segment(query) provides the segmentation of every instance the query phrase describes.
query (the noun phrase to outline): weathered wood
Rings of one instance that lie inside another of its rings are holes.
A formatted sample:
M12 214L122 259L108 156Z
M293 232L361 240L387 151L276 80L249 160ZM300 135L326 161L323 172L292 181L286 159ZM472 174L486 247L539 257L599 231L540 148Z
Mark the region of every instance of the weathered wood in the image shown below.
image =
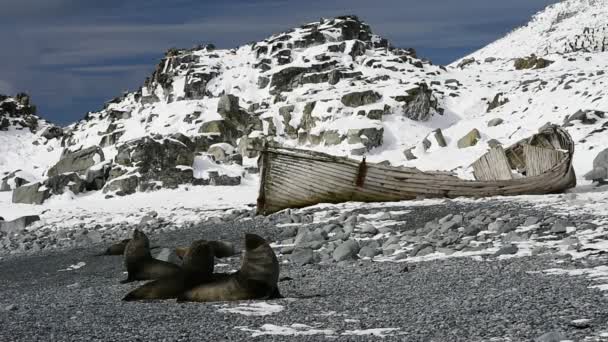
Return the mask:
M431 198L441 197L452 198L463 196L474 197L527 194L539 194L559 192L576 184L574 172L571 165L574 146L570 136L562 128L550 126L531 138L525 139L506 150L499 149L491 151L474 164L477 180L463 180L443 172L423 172L414 168L393 167L359 161L343 157L337 157L317 152L277 147L266 147L260 156L262 177L258 203L258 213L266 215L287 208L296 208L322 203L338 203L348 201L372 202L405 200L414 199L420 196ZM523 167L527 172L527 177L512 179L510 165L518 168Z
M556 150L547 148L528 145L524 145L524 152L526 163L526 176L535 176L540 175L549 170L563 158L564 153Z
M477 180L484 181L507 180L513 179L510 167L504 150L501 146L493 148L487 153L475 162L473 163L474 175Z

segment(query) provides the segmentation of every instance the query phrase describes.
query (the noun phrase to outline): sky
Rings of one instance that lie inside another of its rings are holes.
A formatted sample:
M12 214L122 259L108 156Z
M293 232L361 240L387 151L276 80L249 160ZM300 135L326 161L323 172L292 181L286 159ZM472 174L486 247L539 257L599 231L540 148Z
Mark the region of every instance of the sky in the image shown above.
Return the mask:
M38 108L39 115L59 125L65 125L83 118L88 111L97 111L103 107L103 103L125 92L138 89L169 47L186 48L205 43L213 43L219 48L233 48L312 21L347 14L355 14L370 25L373 32L387 38L394 47L415 47L419 56L431 59L436 64L447 64L488 44L528 21L532 15L557 0L355 0L212 0L0 0L0 94L28 93Z

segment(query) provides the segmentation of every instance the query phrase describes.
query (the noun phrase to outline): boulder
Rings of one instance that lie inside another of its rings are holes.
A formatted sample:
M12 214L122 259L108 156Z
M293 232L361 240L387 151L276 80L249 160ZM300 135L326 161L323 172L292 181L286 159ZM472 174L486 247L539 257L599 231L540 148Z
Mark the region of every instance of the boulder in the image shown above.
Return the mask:
M93 166L88 169L85 174L85 183L87 191L97 190L101 190L109 177L112 167L111 162L107 161Z
M496 94L492 101L488 103L488 106L486 111L489 112L494 109L499 107L509 102L509 99L505 97L503 93L499 93L497 94Z
M75 172L79 174L84 174L88 168L104 160L104 154L101 148L97 146L93 146L74 152L65 152L57 163L48 170L47 175L50 177L56 176L63 173Z
M500 118L495 118L491 120L487 123L488 127L494 127L500 125L504 122L504 120Z
M348 240L338 246L332 253L333 259L337 262L356 258L359 252L360 248L358 243L354 240Z
M362 143L368 151L373 148L378 147L382 145L383 139L384 128L382 127L377 128L373 127L372 128L356 129L349 129L347 133L347 140L348 144L355 144Z
M23 185L13 191L12 196L12 203L37 204L41 204L47 199L51 196L50 190L45 186L39 182L31 183L32 184Z
M35 180L33 176L21 170L16 170L6 175L8 176L3 177L0 183L0 192L10 191Z
M434 136L436 141L440 147L446 147L447 145L445 138L442 133L442 131L441 129L437 129L434 131Z
M531 56L522 58L517 58L514 63L515 70L534 69L538 69L545 68L552 64L553 61L538 57L533 54Z
M406 156L406 160L414 160L418 158L413 154L413 149L414 151L415 147L411 147L403 151L405 158Z
M481 139L481 135L479 131L476 129L472 129L469 133L459 140L457 144L458 148L467 148L476 145L479 140Z
M85 191L86 187L85 182L77 173L73 172L71 173L63 173L49 178L44 181L43 185L50 190L53 195L59 194L63 194L67 188L69 190L73 193L77 194Z
M241 183L241 177L239 176L231 176L223 174L221 175L216 171L210 171L209 174L210 185L221 186L233 186L240 185Z
M236 145L237 140L241 134L235 125L228 121L224 120L215 120L213 121L208 121L202 124L199 130L199 133L215 136L217 137L216 141L228 143L232 145Z
M226 143L218 143L220 144L215 144L209 147L207 153L213 157L214 161L223 163L227 161L228 157L228 156L232 155L235 151L234 147Z
M368 91L356 92L350 93L342 96L341 101L345 106L352 107L357 107L366 105L378 102L382 97L379 93L371 90L366 90Z
M219 100L217 110L220 115L225 121L230 123L235 126L238 130L245 131L248 127L250 123L251 115L244 111L240 109L239 104L239 98L233 95L222 95Z
M608 179L608 148L602 151L594 158L593 165L593 170L584 175L585 179L593 181L600 181Z
M127 175L117 178L113 179L106 184L103 189L103 193L114 192L118 195L121 196L132 194L136 192L141 179L136 175Z
M438 107L438 102L431 90L426 83L422 83L418 85L418 87L407 91L407 95L402 97L397 97L396 100L406 101L406 103L403 108L404 116L415 121L428 121L436 111L441 112Z
M30 216L25 216L15 219L11 221L5 221L0 218L0 231L5 233L10 234L16 233L23 230L31 224L40 220L40 217L36 215L28 215Z
M472 57L471 58L467 58L462 60L457 66L457 67L462 69L466 66L472 64L476 62L476 59Z
M64 135L63 129L59 127L55 126L47 126L41 134L41 136L49 140L61 137Z
M239 140L238 149L239 154L248 158L254 158L259 156L260 152L264 147L266 141L266 137L262 134L254 134L255 132L248 136L244 136Z
M291 263L297 266L303 266L307 264L312 264L314 260L314 254L312 248L295 248L291 254L290 259Z

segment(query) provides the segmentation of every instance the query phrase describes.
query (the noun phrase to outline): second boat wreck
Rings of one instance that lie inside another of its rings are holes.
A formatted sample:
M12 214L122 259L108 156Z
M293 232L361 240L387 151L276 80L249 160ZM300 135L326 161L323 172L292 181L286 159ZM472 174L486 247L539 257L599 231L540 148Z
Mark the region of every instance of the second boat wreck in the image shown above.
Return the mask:
M539 133L518 142L506 149L499 146L492 149L472 164L475 180L460 179L448 172L425 172L409 167L394 167L365 162L306 150L266 146L260 155L261 179L257 208L258 214L268 215L286 208L300 208L321 203L338 203L350 201L367 202L377 202L407 200L426 198L485 197L505 195L541 194L558 193L577 185L572 163L574 144L569 134L557 125L546 125L540 129Z

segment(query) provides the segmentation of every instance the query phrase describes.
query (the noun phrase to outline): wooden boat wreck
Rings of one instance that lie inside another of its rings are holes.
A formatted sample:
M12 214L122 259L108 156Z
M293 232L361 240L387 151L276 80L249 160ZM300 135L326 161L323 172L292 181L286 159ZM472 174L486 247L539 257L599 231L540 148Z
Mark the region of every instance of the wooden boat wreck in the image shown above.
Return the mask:
M536 134L505 149L499 146L492 149L472 164L475 180L460 179L448 172L425 172L409 167L393 167L340 157L312 151L280 147L265 146L260 155L261 181L257 206L258 214L267 215L288 208L300 208L321 203L338 203L350 201L371 202L397 201L424 198L486 197L490 196L558 193L577 185L572 163L574 144L569 134L557 125L546 125Z

